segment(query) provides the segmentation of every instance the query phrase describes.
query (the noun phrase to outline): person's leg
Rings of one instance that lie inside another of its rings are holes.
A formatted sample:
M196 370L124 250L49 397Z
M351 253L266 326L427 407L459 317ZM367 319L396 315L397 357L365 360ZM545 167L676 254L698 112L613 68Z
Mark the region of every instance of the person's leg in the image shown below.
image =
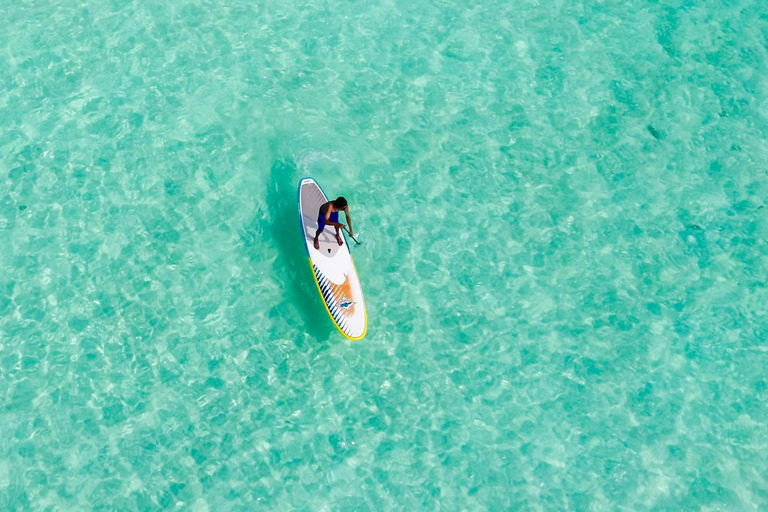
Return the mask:
M336 237L337 241L340 246L343 245L343 238L341 235L340 228L338 227L336 227Z
M324 216L321 212L318 218L318 228L314 240L314 246L316 250L320 250L319 240L319 236L323 231L325 227L325 220Z
M337 226L335 226L336 230L336 237L337 241L340 246L343 245L343 239L340 232L340 228ZM339 213L337 212L333 212L330 217L330 221L337 223L339 222Z

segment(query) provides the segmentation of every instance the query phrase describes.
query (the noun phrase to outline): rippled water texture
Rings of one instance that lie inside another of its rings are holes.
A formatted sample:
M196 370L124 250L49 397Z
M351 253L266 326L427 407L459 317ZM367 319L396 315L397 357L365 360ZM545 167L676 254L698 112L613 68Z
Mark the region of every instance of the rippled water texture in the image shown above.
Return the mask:
M768 157L768 3L755 1L460 1L430 0L142 2L0 1L0 509L375 510L764 510L768 507L768 320L766 316ZM295 187L305 174L316 178L329 195L346 195L361 246L352 249L368 302L369 334L360 342L348 342L334 329L318 297L301 242Z

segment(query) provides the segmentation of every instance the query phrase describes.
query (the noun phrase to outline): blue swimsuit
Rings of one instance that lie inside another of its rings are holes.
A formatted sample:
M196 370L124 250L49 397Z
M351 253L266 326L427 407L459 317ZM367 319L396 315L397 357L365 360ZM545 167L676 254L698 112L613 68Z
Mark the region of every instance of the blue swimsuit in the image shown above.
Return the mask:
M319 212L318 223L318 231L323 231L326 225L325 217L325 213L321 207ZM339 222L338 217L339 219L339 212L332 212L328 221L337 223Z

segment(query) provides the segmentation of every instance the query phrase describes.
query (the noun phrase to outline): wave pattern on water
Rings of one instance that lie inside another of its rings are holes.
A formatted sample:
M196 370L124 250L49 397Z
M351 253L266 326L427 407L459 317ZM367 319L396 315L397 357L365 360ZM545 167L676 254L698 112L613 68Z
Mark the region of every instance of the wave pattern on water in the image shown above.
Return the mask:
M120 1L0 2L5 20L0 35L0 394L0 508L229 509L420 510L762 509L768 507L766 313L768 154L766 8L761 2L595 2L305 1L140 3ZM351 344L336 334L313 287L296 217L295 188L303 175L315 176L329 194L349 197L360 246L353 249L369 307L369 335Z

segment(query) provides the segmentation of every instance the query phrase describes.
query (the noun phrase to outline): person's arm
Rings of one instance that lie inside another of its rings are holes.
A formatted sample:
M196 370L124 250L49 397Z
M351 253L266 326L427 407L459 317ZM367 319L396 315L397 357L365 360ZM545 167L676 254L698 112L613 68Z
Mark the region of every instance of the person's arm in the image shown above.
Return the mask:
M325 223L328 225L340 228L341 230L344 226L344 223L334 222L330 221L331 212L331 208L329 207L325 215Z
M348 228L350 236L354 236L354 232L353 230L352 223L349 211L349 207L348 206L344 208L345 215L347 220Z

